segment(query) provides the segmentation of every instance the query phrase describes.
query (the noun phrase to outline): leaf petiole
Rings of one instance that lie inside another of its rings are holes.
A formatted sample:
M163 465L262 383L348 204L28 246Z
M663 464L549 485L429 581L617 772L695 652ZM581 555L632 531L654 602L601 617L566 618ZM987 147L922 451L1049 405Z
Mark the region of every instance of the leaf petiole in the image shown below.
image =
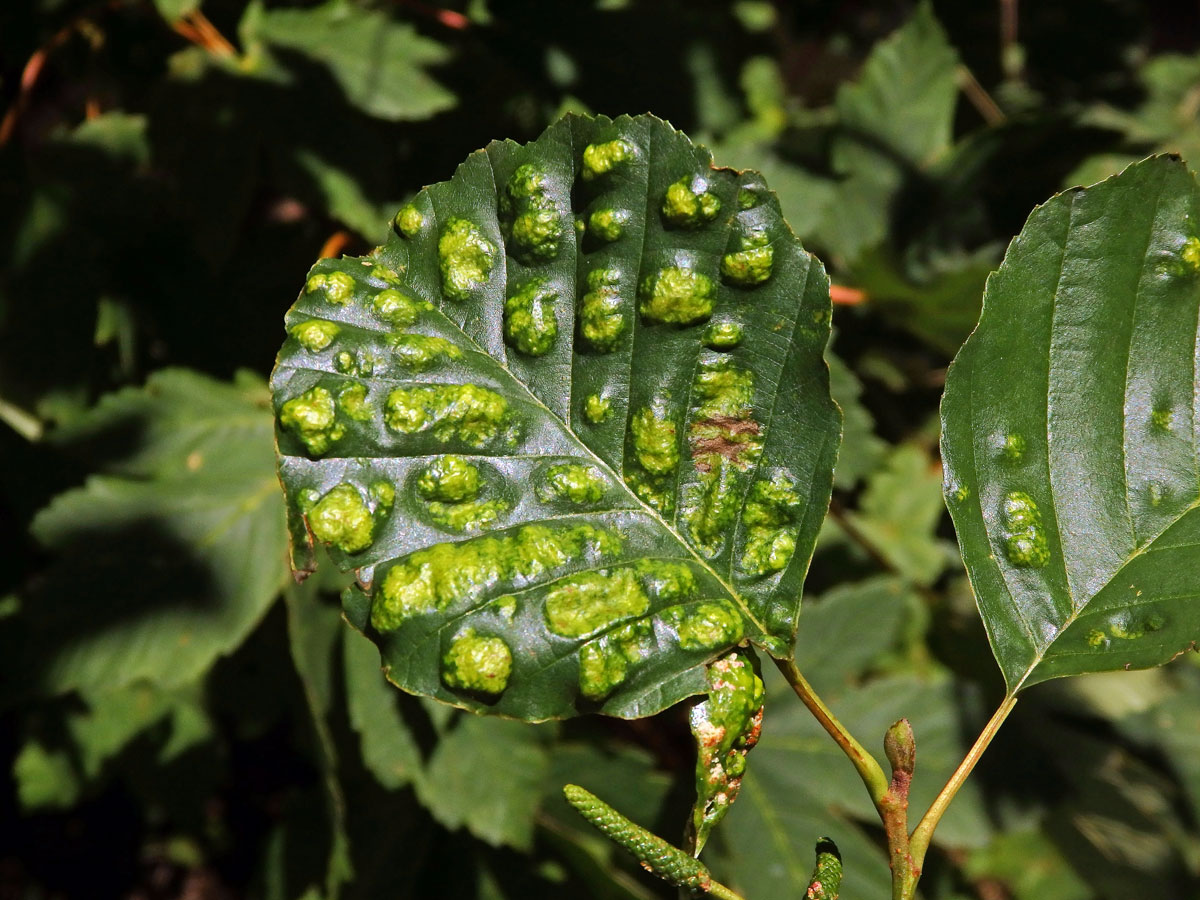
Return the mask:
M912 833L909 843L909 851L917 871L921 868L935 828L949 805L1016 704L1017 696L1011 695L1005 699L985 726L963 760L934 800Z
M800 671L793 659L774 659L778 668L801 701L845 753L855 767L867 788L869 794L882 815L883 811L880 805L888 791L889 781L878 761L851 735L819 697Z

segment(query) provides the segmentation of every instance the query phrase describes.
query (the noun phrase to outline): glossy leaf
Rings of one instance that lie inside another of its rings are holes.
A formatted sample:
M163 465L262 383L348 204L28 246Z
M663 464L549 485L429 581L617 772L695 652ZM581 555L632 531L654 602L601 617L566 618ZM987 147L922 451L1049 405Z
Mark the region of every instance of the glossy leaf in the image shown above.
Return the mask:
M979 325L950 368L942 410L946 494L978 603L1010 692L1057 676L1159 665L1191 647L1200 635L1200 604L1193 574L1200 559L1200 485L1196 415L1197 311L1200 306L1200 206L1194 179L1178 159L1156 156L1097 186L1065 192L1035 210L988 285Z
M759 175L713 168L708 155L662 121L644 116L616 120L567 117L528 146L498 142L471 156L450 181L429 187L397 215L395 235L369 258L319 262L287 319L289 335L273 377L280 461L297 570L312 568L312 537L328 542L337 563L357 569L360 585L344 598L348 620L379 643L389 678L403 689L469 708L535 721L595 710L628 717L649 715L706 688L704 665L747 638L779 656L791 652L804 574L827 503L840 427L822 355L829 331L828 283L820 264L800 248Z

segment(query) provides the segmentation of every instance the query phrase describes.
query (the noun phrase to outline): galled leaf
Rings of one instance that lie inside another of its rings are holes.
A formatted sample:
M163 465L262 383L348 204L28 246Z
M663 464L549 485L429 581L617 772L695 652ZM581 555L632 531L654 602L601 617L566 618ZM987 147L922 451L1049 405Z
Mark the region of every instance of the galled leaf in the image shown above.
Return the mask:
M755 661L747 654L734 652L710 664L708 671L709 692L706 699L692 707L689 714L690 727L697 746L696 788L697 792L690 829L693 854L698 857L712 830L721 820L737 797L746 768L746 756L758 741L762 726L764 691L763 683L755 670Z
M320 261L287 318L288 336L273 377L281 476L287 493L295 568L311 569L311 537L328 543L337 563L357 569L361 588L346 593L346 616L380 645L390 680L406 690L470 708L536 721L594 710L629 717L649 715L706 688L705 665L747 638L780 656L791 652L804 574L828 500L839 425L822 356L829 330L828 282L820 265L800 247L759 175L712 168L710 156L661 120L646 116L617 119L567 117L528 146L498 142L468 158L450 181L427 188L397 214L393 238L369 258Z
M1200 306L1200 204L1194 179L1180 159L1156 156L1096 186L1065 191L1034 211L988 284L980 323L949 371L942 411L946 495L979 606L1010 692L1057 676L1159 665L1192 646L1200 636L1200 597L1194 576L1200 559L1200 419L1196 418L1198 313Z

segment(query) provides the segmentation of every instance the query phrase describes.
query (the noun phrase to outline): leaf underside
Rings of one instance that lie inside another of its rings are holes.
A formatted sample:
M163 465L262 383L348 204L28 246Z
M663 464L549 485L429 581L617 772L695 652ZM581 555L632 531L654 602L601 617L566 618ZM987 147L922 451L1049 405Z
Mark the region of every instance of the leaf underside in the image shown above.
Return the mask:
M712 167L709 153L651 115L613 120L571 116L528 145L499 141L467 158L450 181L427 187L397 215L393 235L368 258L319 261L286 319L289 333L273 376L280 471L287 498L295 569L311 569L313 537L326 541L337 564L357 570L359 585L345 595L346 618L378 643L389 678L406 691L530 721L596 711L627 717L646 716L706 689L704 665L747 639L780 656L791 652L804 576L828 501L840 427L822 356L831 323L827 277L793 235L759 175Z
M1194 178L1178 158L1155 156L1094 187L1069 190L1035 210L988 284L980 323L950 368L942 407L945 492L980 609L1010 692L1053 677L1163 664L1200 639L1200 455L1200 419L1196 415L1200 290L1200 205Z

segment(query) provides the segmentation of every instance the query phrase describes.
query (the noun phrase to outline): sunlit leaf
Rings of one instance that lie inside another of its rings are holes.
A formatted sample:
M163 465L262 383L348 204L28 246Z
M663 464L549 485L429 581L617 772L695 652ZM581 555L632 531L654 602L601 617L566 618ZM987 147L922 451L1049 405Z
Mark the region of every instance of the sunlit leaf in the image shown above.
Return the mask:
M1157 156L1091 188L1062 193L1035 210L988 284L981 321L949 371L942 409L945 492L981 612L1010 692L1058 676L1159 665L1190 648L1200 636L1200 606L1193 574L1200 559L1200 480L1197 476L1196 373L1197 311L1200 306L1200 201L1194 179L1178 159Z
M829 328L828 284L819 264L800 248L759 175L712 168L708 155L657 118L566 118L529 146L498 142L471 156L451 180L426 189L396 216L396 234L370 258L320 261L287 318L289 336L274 375L281 476L287 492L296 567L309 569L312 538L328 543L338 564L356 568L362 587L345 595L347 618L380 645L389 679L404 689L467 707L535 721L595 710L628 717L649 715L705 688L704 665L746 638L781 656L790 652L804 574L828 499L839 424L822 355Z

